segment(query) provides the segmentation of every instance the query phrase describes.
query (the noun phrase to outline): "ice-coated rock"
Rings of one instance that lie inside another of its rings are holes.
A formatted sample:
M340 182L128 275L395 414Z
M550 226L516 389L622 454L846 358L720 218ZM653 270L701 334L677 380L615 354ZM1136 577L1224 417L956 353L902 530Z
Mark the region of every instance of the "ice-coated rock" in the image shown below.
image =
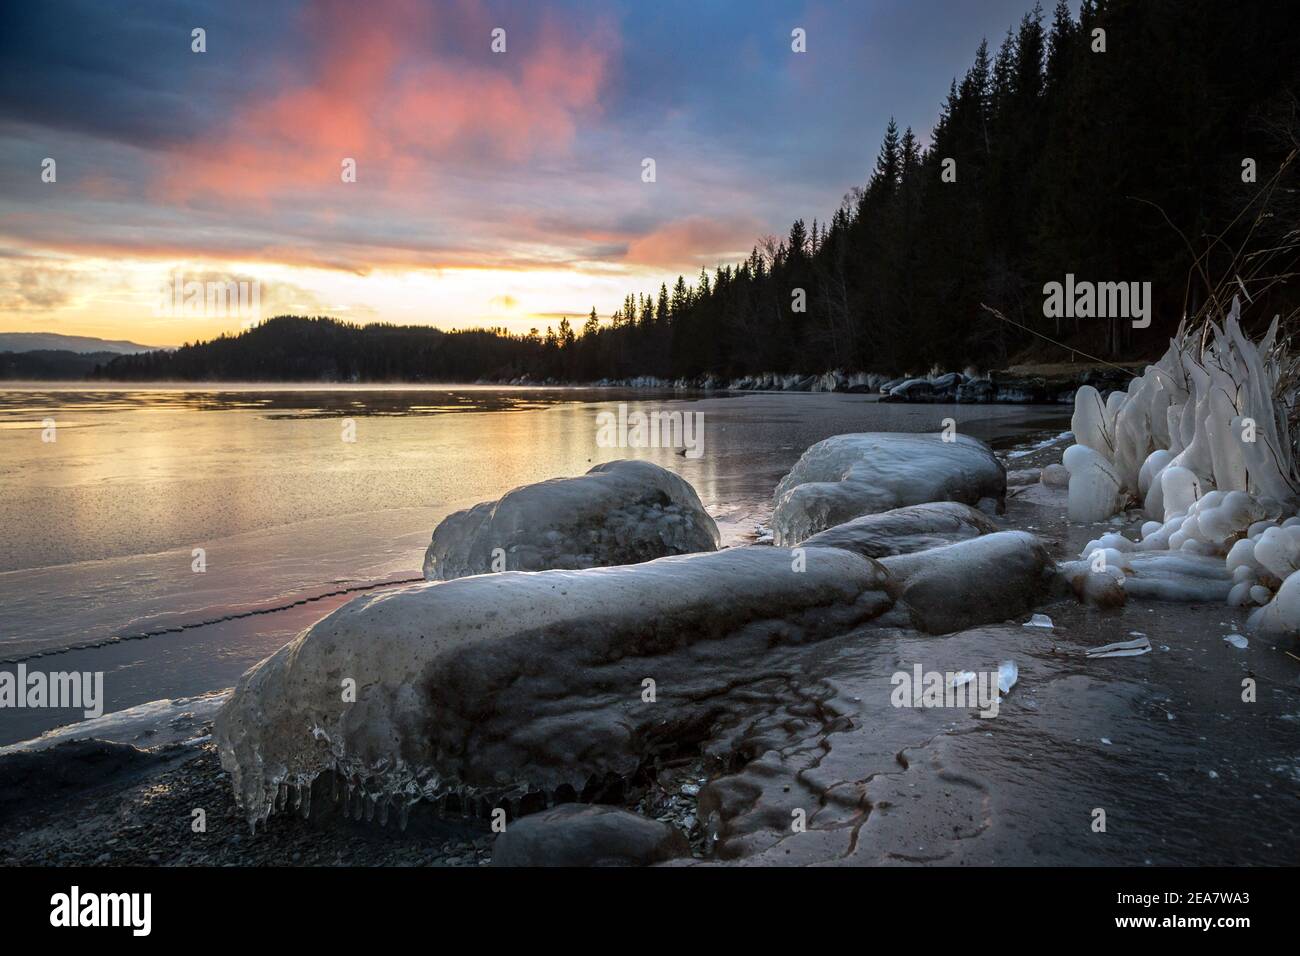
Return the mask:
M1279 527L1266 528L1256 539L1248 539L1253 549L1253 563L1272 575L1276 580L1284 582L1300 567L1300 527Z
M1064 563L1059 570L1082 601L1105 607L1123 605L1128 597L1140 597L1152 600L1221 603L1228 599L1234 585L1233 579L1222 558L1183 551L1118 551L1114 549L1094 548L1085 560Z
M630 775L650 755L695 745L726 712L732 695L752 695L764 658L782 645L825 639L875 618L891 606L881 564L842 549L750 547L663 558L641 564L573 571L505 572L423 584L354 599L309 628L289 644L245 673L215 722L214 736L237 797L252 823L266 818L292 789L298 800L326 770L368 816L441 794L554 793L564 786L580 793L590 781ZM657 703L646 703L646 678L657 683Z
M643 866L690 855L689 845L680 831L669 825L617 807L568 803L512 821L493 843L492 866L539 867L586 866Z
M1105 520L1115 513L1120 503L1120 483L1112 465L1103 455L1089 445L1077 444L1066 449L1063 458L1063 464L1070 474L1068 489L1068 516L1071 521L1079 523L1092 523Z
M1057 570L1045 543L1025 531L995 533L929 550L883 558L880 563L890 572L889 588L907 614L913 627L928 633L940 634L1023 616L1047 595Z
M1300 633L1300 573L1292 573L1282 582L1280 587L1269 602L1252 613L1248 619L1248 626L1252 631L1271 636L1294 636Z
M668 555L717 550L720 540L718 529L688 482L652 462L622 459L597 465L580 477L554 479L516 488L496 501L484 502L446 517L435 530L423 565L426 580L446 580L493 571L571 569L637 563Z
M1005 469L985 443L961 434L946 442L940 434L883 433L858 433L833 436L810 447L777 487L773 527L777 545L795 545L812 535L856 517L926 502L953 501L1004 511L1006 490Z
M1232 586L1232 578L1221 558L1178 551L1162 552L1135 552L1127 556L1124 587L1129 596L1156 600L1222 603L1226 601Z
M997 531L997 526L979 510L958 502L933 502L862 516L832 527L802 541L802 547L834 547L843 548L867 557L878 558L924 550L953 543Z
M1124 606L1127 598L1124 586L1126 578L1121 568L1115 565L1095 565L1088 561L1063 562L1059 569L1063 578L1081 602L1104 608Z

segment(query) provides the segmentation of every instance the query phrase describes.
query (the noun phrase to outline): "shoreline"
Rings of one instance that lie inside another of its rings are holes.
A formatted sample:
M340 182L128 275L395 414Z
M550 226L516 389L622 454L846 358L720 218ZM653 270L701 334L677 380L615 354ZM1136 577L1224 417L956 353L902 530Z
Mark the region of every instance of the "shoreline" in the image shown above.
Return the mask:
M894 374L833 369L820 372L756 373L726 379L710 373L688 378L667 379L652 375L597 379L588 381L534 380L526 376L498 380L479 379L472 382L447 381L339 382L308 380L263 382L213 379L191 380L76 379L0 380L0 387L63 385L92 390L97 387L232 390L407 390L484 389L557 390L608 390L612 391L763 394L820 393L861 394L885 401L931 404L1071 404L1075 389L1089 383L1103 392L1123 387L1146 363L1140 360L1120 361L1115 363L1079 362L1011 366L996 370L916 374Z
M895 712L880 726L869 726L868 711L849 728L820 731L792 749L825 748L828 758L864 745L890 752L850 759L853 774L865 775L876 808L856 823L847 856L823 842L762 837L740 861L762 865L822 862L932 864L1063 863L1284 863L1300 852L1300 757L1276 742L1300 725L1294 670L1278 643L1253 637L1245 651L1226 646L1221 637L1245 624L1237 608L1136 601L1104 613L1062 597L1038 609L1056 624L1048 633L1016 621L922 641L901 632L873 638L939 655L1006 655L1020 662L1021 681L1007 699L1005 722ZM0 829L9 831L0 859L4 865L483 865L490 861L492 837L485 821L435 818L431 812L413 812L408 830L337 819L328 806L308 820L281 813L251 835L216 757L208 720L193 713L174 729L188 742L169 741L144 752L115 748L100 754L76 753L76 744L28 758L30 779L63 779L56 765L76 767L77 789L45 794L39 809L4 812ZM998 526L1043 535L1058 561L1072 559L1099 527L1067 525L1063 493L1036 482L1038 469L1059 459L1063 436L1000 453L1008 469L1008 507ZM704 862L698 804L701 781L752 778L749 767L734 772L700 760L666 769L627 805L676 826L691 842L694 862ZM820 644L803 664L814 677L825 668L831 692L867 707L879 676L845 667L865 650L858 634ZM1083 649L1124 639L1132 632L1149 633L1154 652L1138 658L1081 663ZM1248 674L1260 681L1260 708L1232 722L1225 717L1242 675ZM1099 839L1088 831L1086 815L1094 801L1109 807L1125 840ZM1157 832L1127 818L1171 799L1176 807ZM1045 733L1066 752L1034 767L1032 740ZM1272 817L1271 825L1245 832L1231 823L1247 814ZM205 809L207 833L191 832L193 809ZM1134 516L1103 523L1108 530L1132 530ZM902 817L883 808L911 795ZM785 785L810 785L806 770ZM970 818L953 836L951 821Z

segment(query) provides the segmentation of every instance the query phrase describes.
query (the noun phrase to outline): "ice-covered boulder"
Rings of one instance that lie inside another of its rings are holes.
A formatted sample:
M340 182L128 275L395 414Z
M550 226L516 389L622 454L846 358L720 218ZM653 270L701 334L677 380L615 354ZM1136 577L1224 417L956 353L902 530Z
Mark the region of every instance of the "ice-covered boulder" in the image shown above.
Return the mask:
M1093 548L1086 560L1062 563L1060 571L1082 601L1103 606L1123 605L1129 597L1163 601L1221 603L1228 599L1235 582L1221 557L1181 551L1122 551L1112 548Z
M933 502L862 516L832 527L802 541L802 547L832 547L843 548L867 557L876 558L919 551L942 546L997 531L997 526L986 515L971 506L957 502Z
M1006 471L985 443L964 435L953 435L949 441L939 434L883 433L861 433L833 436L810 447L777 487L772 527L777 545L794 545L816 533L859 516L927 502L957 501L1001 513L1005 509Z
M423 565L426 580L446 580L493 571L571 569L637 563L668 555L717 550L720 540L718 529L688 482L653 462L622 460L597 465L581 477L553 479L513 489L497 501L484 502L446 517L435 530Z
M1091 446L1080 443L1067 448L1063 456L1064 467L1069 471L1068 494L1068 514L1071 521L1079 523L1093 523L1105 520L1115 513L1120 504L1120 482L1109 460Z
M215 722L214 736L237 797L252 823L262 820L289 798L310 800L318 776L338 783L357 815L386 817L391 804L401 812L420 799L455 793L458 799L536 792L580 794L593 780L629 776L653 753L680 753L700 743L731 708L751 706L768 656L785 647L839 635L876 617L892 606L881 564L842 549L747 547L606 568L480 575L360 597L334 611L243 676Z
M939 548L883 558L880 562L890 574L888 587L910 618L911 624L924 632L939 634L1009 619L1026 613L1047 597L1056 576L1056 566L1045 543L1028 532L997 532Z

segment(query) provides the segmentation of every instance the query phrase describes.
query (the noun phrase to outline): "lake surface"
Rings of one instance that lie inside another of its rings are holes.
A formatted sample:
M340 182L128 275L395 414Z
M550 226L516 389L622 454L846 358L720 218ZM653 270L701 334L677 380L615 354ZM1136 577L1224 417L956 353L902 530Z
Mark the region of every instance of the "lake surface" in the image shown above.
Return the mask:
M0 386L0 652L1 668L105 672L106 711L230 686L249 667L358 590L418 578L431 531L445 515L529 482L583 473L596 463L630 457L654 460L692 483L729 544L745 543L770 513L773 488L808 446L833 434L857 431L937 431L951 417L960 431L1004 448L1067 428L1069 406L881 405L871 396L815 393L699 394L635 391L482 387L121 387L50 386ZM691 459L670 448L623 449L598 447L597 415L622 403L631 410L699 412L703 415L702 455ZM0 710L0 744L20 740L81 717L76 711ZM195 549L202 549L204 571L195 571Z

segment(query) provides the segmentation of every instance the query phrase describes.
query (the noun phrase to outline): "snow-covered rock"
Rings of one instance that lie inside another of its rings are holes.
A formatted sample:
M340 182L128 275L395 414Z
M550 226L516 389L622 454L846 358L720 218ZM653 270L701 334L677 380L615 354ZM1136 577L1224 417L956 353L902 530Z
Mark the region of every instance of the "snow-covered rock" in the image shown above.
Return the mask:
M810 447L776 488L776 505L772 524L777 545L793 545L816 533L861 515L876 513L908 505L939 501L956 501L1002 512L1005 506L1006 480L1004 468L985 443L961 434L946 442L940 434L883 433L859 433L833 436Z
M891 575L887 586L909 616L912 626L929 633L946 633L1023 616L1047 596L1056 576L1056 566L1045 543L1030 533L1017 531L995 533L933 549L883 558L880 562Z
M878 558L934 548L997 531L996 525L979 510L958 502L933 502L862 516L832 527L802 541L802 547L836 547L846 549L867 557Z
M495 571L569 569L637 563L668 555L717 550L720 540L718 529L688 482L652 462L623 460L597 465L581 477L554 479L513 489L497 501L485 502L446 517L435 530L423 566L426 580L445 580Z
M329 770L357 813L386 819L391 804L401 813L417 800L455 791L464 797L537 791L581 793L588 780L631 775L652 749L687 745L731 707L745 706L765 657L783 646L834 637L873 619L891 606L881 564L842 549L747 547L605 568L480 575L360 597L339 608L245 674L216 719L214 735L238 799L253 824L287 803L311 799L313 781ZM657 704L644 698L657 681Z

